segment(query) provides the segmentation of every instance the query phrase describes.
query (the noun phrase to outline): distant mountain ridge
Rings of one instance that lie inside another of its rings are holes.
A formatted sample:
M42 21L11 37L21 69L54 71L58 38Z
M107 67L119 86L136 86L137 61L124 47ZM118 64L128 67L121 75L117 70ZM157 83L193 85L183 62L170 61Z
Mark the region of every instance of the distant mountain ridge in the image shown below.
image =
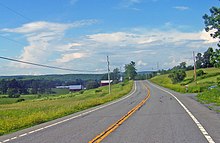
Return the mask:
M26 80L32 80L30 79L36 80L40 79L51 80L70 81L72 81L77 79L88 80L101 80L101 78L102 78L104 74L52 74L50 75L21 75L5 76L0 76L0 80L5 79L9 79ZM140 71L136 73L140 74L149 74L153 72L154 71Z
M57 74L54 74L50 75L23 75L7 76L0 76L0 80L3 79L9 79L26 80L32 80L30 79L37 80L39 79L52 80L69 81L76 80L76 79L89 80L101 80L101 79L103 76L103 74L65 74L61 75Z

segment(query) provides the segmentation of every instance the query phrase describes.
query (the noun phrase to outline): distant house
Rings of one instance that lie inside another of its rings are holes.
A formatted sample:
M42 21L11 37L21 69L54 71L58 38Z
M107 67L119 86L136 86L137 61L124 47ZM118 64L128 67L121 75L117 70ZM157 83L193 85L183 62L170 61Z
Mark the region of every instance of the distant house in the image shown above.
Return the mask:
M83 85L71 85L67 86L56 86L56 88L61 89L69 89L69 91L74 92L75 91L79 91L83 89L84 89Z
M109 80L101 80L101 86L104 86L109 85ZM114 80L110 80L110 83L114 82L112 81Z

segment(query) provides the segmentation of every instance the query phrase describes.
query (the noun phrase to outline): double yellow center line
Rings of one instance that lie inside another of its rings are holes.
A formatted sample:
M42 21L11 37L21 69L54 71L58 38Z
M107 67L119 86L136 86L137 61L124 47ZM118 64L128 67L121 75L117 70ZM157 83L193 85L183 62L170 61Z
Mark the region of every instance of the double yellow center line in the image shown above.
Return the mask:
M90 141L88 142L91 143L98 143L100 142L105 138L111 133L115 130L126 120L135 112L143 106L145 102L149 99L150 95L150 90L148 86L146 86L147 88L147 92L148 92L146 97L137 105L133 108L126 114L121 118L113 124L100 134Z

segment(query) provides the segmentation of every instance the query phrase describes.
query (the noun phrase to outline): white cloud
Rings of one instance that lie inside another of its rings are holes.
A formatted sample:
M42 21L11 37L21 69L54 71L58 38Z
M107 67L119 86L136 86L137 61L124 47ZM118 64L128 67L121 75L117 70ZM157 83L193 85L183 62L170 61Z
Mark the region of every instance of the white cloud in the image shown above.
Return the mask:
M121 31L101 33L97 33L71 38L67 42L65 32L73 27L71 23L64 24L56 23L44 22L40 24L33 23L22 25L21 27L10 29L4 29L4 31L20 33L24 35L29 43L23 50L21 55L18 56L20 60L64 67L68 68L89 70L102 69L106 64L106 55L110 55L112 67L123 67L124 64L128 63L132 60L136 62L138 70L143 70L155 68L157 61L163 65L163 68L170 68L178 64L185 59L187 63L191 63L188 57L192 56L192 51L196 49L200 52L204 52L204 50L212 44L216 44L216 41L214 40L203 30L195 32L183 32L174 28L166 29L138 29L140 28L129 29L125 31ZM30 65L19 64L15 64L12 66L23 67L18 70L24 70L23 66L30 69ZM83 26L87 24L75 24L81 22L77 22L74 24ZM31 25L38 25L31 28Z
M25 24L20 27L16 28L9 29L7 28L0 30L4 32L23 33L29 33L38 32L42 32L46 30L47 31L58 32L62 32L70 28L75 28L87 25L91 25L92 24L97 23L97 20L80 20L82 21L77 21L73 23L63 24L59 23L55 23L42 21L34 22Z
M64 63L69 62L75 59L79 59L85 57L89 56L88 55L87 53L73 53L69 54L66 54L62 55L62 58L55 60L59 63Z
M140 60L138 61L137 62L137 66L146 66L148 64L146 63L141 60Z
M178 10L184 11L189 9L189 7L185 6L174 6L176 7L172 7Z
M204 29L201 33L201 34L200 38L206 42L204 43L214 43L218 42L218 39L215 39L210 36L210 34L215 32L217 30L212 29L214 30L212 30L208 32L207 33Z
M71 23L63 24L65 23L55 23L42 21L25 24L20 27L16 28L12 28L10 29L6 28L1 30L0 31L24 34L28 41L29 45L24 47L22 54L19 56L19 60L20 60L39 63L47 63L49 58L54 52L59 51L64 52L75 48L72 47L82 46L81 45L80 43L73 43L65 44L62 42L64 38L64 34L66 30L73 28L77 28L83 26L93 24L97 22L97 20L81 20L83 21L78 21ZM20 64L13 64L13 66L25 68L27 68L31 67L30 65Z

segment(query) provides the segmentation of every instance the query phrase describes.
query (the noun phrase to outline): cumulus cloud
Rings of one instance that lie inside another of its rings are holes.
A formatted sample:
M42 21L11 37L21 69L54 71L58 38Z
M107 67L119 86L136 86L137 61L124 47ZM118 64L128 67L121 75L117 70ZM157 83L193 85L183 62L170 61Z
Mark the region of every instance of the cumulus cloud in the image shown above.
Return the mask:
M214 29L212 30L208 32L207 33L204 29L201 33L201 34L200 38L205 41L206 45L208 43L214 43L218 42L218 39L215 39L210 36L210 34L216 32L216 30Z
M60 63L64 63L69 62L75 59L79 59L85 57L89 56L88 55L87 53L69 53L71 54L66 54L62 55L62 57L61 58L56 60L56 61Z
M148 64L146 63L141 60L140 60L138 61L137 62L137 66L146 66Z
M65 32L67 30L72 28L76 28L84 26L93 24L97 22L96 20L81 20L83 21L78 21L71 23L56 23L41 21L29 23L25 24L20 27L16 28L10 28L12 29L7 28L0 30L4 32L19 33L25 35L26 38L29 44L29 45L25 46L22 53L19 57L19 60L34 62L41 63L46 63L51 54L55 52L55 51L59 51L63 50L63 52L67 51L71 49L74 49L74 47L80 46L80 43L70 43L66 44L62 42L64 38ZM16 64L15 66L27 67L28 69L31 65L20 64Z
M136 62L138 70L142 70L151 69L154 65L154 70L158 60L164 68L170 68L178 64L184 59L189 64L191 61L190 56L192 55L192 51L195 49L203 53L211 44L216 44L217 40L215 40L207 33L203 30L195 32L185 32L172 28L164 30L158 29L139 29L137 28L124 31L120 31L88 34L83 36L72 38L66 42L65 32L73 28L91 24L95 21L88 21L87 24L84 20L83 22L67 23L36 22L22 25L21 27L1 30L1 31L19 33L25 36L29 44L25 47L24 47L21 55L19 55L19 59L21 60L45 64L54 65L77 69L87 69L85 70L103 69L103 66L106 66L106 55L110 55L112 67L123 67L124 64L128 63L132 60ZM30 68L30 65L16 64L15 66Z

